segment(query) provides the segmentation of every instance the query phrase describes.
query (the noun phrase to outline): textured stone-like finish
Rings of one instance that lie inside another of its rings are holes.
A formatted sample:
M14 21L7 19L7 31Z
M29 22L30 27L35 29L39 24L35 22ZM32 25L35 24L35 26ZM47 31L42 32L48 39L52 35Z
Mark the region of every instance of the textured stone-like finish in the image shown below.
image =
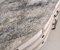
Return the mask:
M5 0L1 2L0 5L0 50L8 50L8 49L10 45L10 44L14 43L16 39L20 38L21 41L25 41L23 39L27 37L29 38L31 34L32 36L35 35L39 30L40 32L40 29L45 25L43 24L47 24L46 23L50 17L55 6L57 2L57 0L55 1L56 0L48 2L43 1L45 2L39 2L37 5L36 3L31 5L29 5L30 1L29 3L30 0ZM14 47L13 45L12 47Z

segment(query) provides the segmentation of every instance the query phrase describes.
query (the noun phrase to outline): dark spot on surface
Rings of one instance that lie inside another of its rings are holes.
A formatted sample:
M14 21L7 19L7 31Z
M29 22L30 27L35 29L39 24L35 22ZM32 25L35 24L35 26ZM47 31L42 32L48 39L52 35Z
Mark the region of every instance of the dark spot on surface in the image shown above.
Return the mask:
M43 40L42 45L44 42Z
M0 36L3 35L3 32L0 32Z
M14 39L18 38L17 34L13 34L12 37L12 39Z
M15 50L20 50L18 49L17 49Z
M0 25L2 24L1 22Z
M40 3L35 6L41 6L43 4L41 3Z

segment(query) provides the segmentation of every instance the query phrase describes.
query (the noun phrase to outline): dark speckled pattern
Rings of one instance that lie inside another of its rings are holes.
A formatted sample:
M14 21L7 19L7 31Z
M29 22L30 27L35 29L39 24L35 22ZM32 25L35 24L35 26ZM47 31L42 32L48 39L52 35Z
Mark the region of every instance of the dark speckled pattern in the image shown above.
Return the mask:
M33 35L37 33L44 25L48 20L50 17L55 6L57 2L58 1L50 2L46 3L48 4L44 3L46 4L42 3L37 4L39 5L36 4L27 6L27 2L28 4L27 0L23 1L25 0L6 0L0 3L0 50L9 50L5 48L10 47L8 46L16 40L14 39L20 38L24 36L25 37L32 34ZM23 40L22 38L21 40Z

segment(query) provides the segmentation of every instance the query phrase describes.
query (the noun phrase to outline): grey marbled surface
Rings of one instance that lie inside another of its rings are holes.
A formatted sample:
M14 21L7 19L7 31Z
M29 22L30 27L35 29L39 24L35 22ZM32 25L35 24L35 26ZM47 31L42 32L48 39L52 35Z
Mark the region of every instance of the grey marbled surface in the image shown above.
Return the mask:
M18 38L22 39L21 40L21 41L25 41L23 40L25 37L29 36L27 37L29 38L31 34L32 36L36 34L37 32L41 30L41 28L45 25L43 24L47 24L46 23L50 17L58 0L53 0L52 2L52 0L47 2L43 1L45 2L39 2L37 5L36 3L32 5L29 5L29 1L25 0L4 0L0 2L0 50L9 50L5 48L9 47L10 44L14 43L14 41ZM23 36L24 38L22 38ZM13 45L12 47L14 47Z

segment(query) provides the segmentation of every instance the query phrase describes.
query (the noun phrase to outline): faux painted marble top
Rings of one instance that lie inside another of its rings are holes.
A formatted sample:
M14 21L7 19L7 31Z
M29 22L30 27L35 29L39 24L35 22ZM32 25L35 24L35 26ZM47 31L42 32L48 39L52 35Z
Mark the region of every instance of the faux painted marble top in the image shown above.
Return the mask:
M4 48L8 47L11 43L12 43L16 40L14 39L21 38L21 41L26 37L28 36L29 38L31 34L32 36L36 34L37 32L41 30L41 29L46 23L50 17L58 0L55 0L51 1L53 0L49 1L45 2L46 1L42 2L38 2L40 3L36 4L37 3L30 5L28 1L27 3L27 0L23 1L25 0L2 0L4 1L0 3L0 50L8 50Z

